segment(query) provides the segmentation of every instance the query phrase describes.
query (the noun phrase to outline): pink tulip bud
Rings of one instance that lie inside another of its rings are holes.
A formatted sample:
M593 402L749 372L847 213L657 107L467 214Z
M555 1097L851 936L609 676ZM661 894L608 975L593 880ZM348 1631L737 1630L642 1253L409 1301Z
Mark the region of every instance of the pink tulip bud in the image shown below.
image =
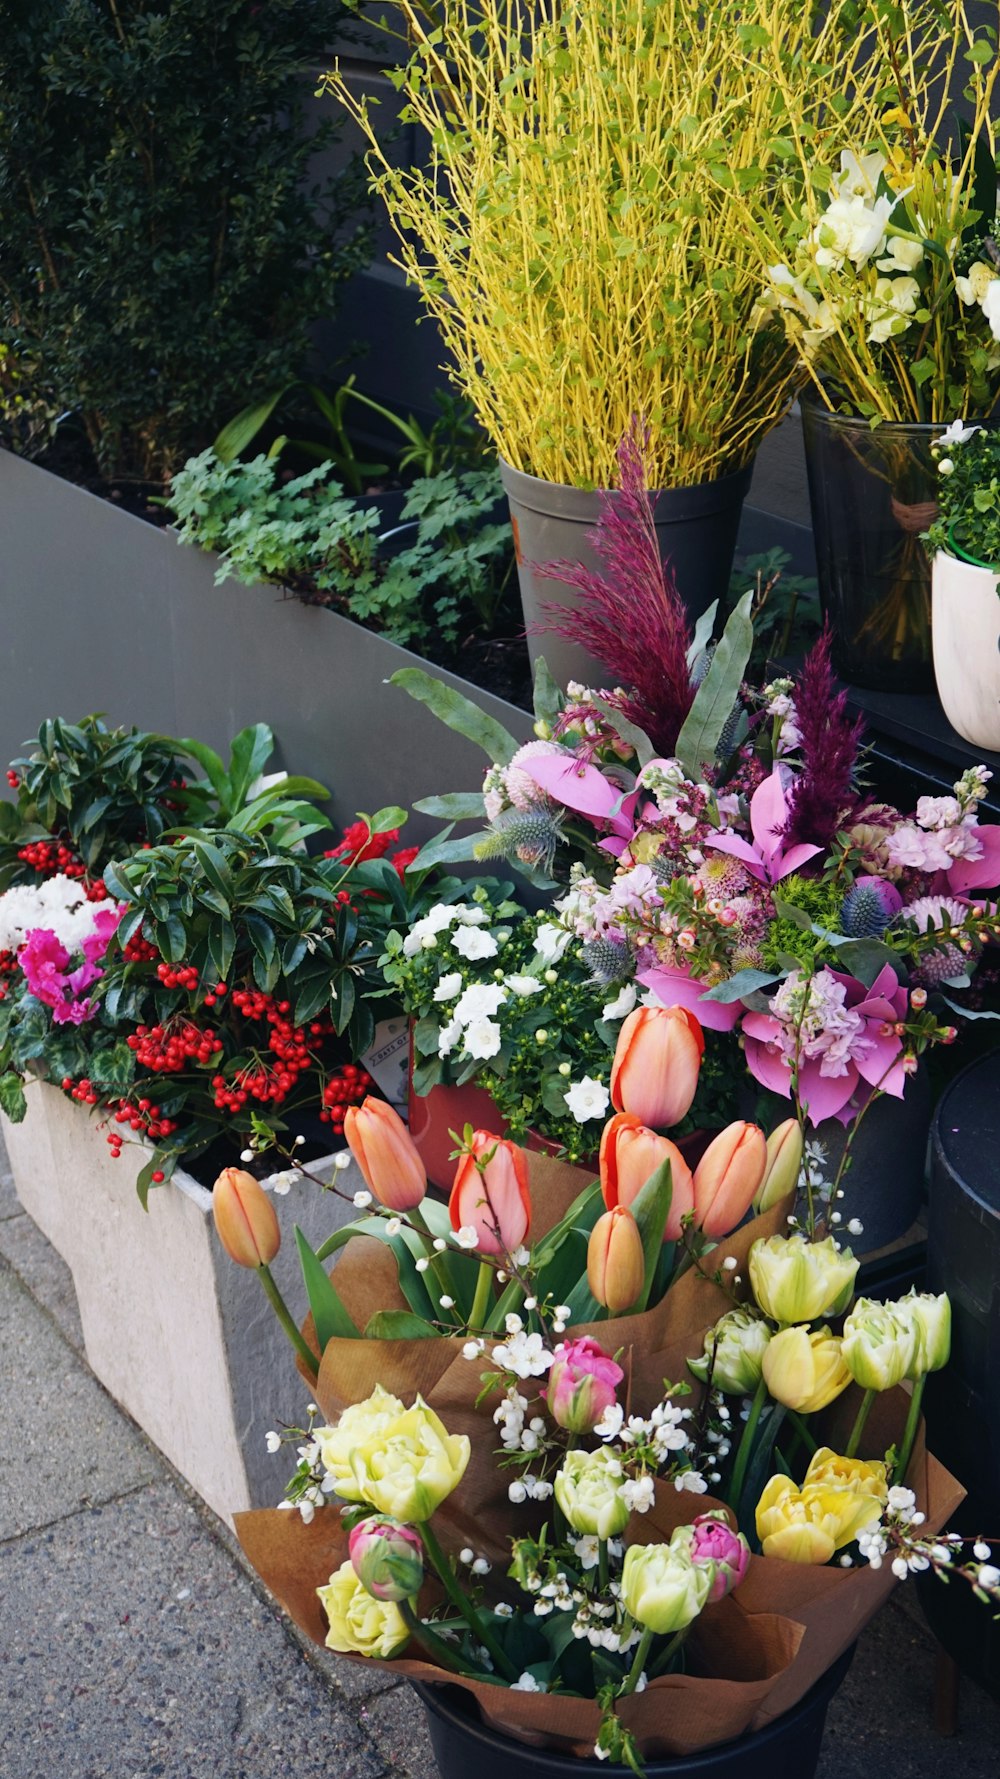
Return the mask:
M575 1434L589 1433L616 1399L616 1389L625 1376L622 1369L591 1337L581 1337L557 1346L545 1394L550 1411L557 1424Z
M345 1138L368 1186L383 1206L396 1213L402 1213L417 1207L425 1196L427 1184L426 1170L405 1124L396 1111L385 1101L367 1096L360 1107L348 1107L344 1122Z
M424 1571L423 1543L414 1528L381 1518L369 1518L358 1523L349 1534L348 1546L350 1561L358 1578L368 1593L378 1600L397 1602L416 1597L422 1584Z
M694 1014L682 1006L665 1008L637 1007L626 1018L620 1030L611 1076L611 1098L616 1110L631 1112L647 1126L656 1128L671 1127L687 1115L696 1091L704 1043L702 1029Z
M745 1536L732 1531L726 1519L720 1515L704 1514L695 1519L690 1550L691 1561L698 1566L712 1565L713 1579L707 1603L716 1602L738 1587L744 1578L750 1561L750 1549Z
M695 1171L693 1183L695 1224L710 1238L717 1239L735 1229L745 1215L763 1178L767 1162L767 1148L764 1133L758 1126L737 1120L720 1132L705 1152Z
M619 1206L599 1216L591 1234L588 1245L587 1274L589 1287L593 1297L613 1314L618 1314L634 1303L642 1290L645 1273L645 1261L642 1242L637 1223L629 1211Z
M280 1229L273 1205L256 1179L246 1171L230 1167L223 1170L213 1187L212 1206L217 1233L229 1257L240 1266L256 1269L270 1264L280 1249Z
M453 1229L474 1227L478 1236L477 1252L482 1255L509 1255L524 1242L530 1226L531 1207L525 1155L515 1143L478 1129L473 1134L467 1151L460 1157L449 1201L449 1210Z
M664 1232L664 1241L676 1241L680 1238L682 1217L691 1212L694 1203L692 1173L681 1152L671 1140L648 1129L633 1113L618 1113L605 1125L601 1140L599 1167L604 1201L609 1210L618 1205L628 1209L652 1174L668 1159L671 1165L672 1197Z

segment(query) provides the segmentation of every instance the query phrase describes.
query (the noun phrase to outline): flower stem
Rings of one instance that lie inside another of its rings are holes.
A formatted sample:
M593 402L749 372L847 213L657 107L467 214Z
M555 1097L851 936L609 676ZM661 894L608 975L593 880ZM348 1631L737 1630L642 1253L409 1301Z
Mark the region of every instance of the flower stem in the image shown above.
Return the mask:
M654 1678L664 1672L678 1650L684 1642L688 1634L690 1626L685 1626L675 1634L649 1670L649 1679Z
M876 1395L876 1391L872 1389L866 1389L861 1403L859 1407L845 1453L846 1458L851 1459L855 1457L864 1427Z
M730 1504L737 1512L758 1423L768 1395L766 1382L761 1375L751 1406L750 1412L741 1439L734 1464L729 1495Z
M492 1657L497 1672L509 1681L517 1679L517 1671L506 1655L493 1634L483 1622L471 1600L458 1583L450 1564L429 1522L423 1522L419 1528L421 1539L448 1596L460 1616L468 1625L474 1636Z
M899 1457L895 1468L894 1477L900 1484L904 1483L911 1458L919 1422L922 1400L927 1375L925 1372L915 1381L905 1428Z
M609 1582L608 1541L604 1539L598 1538L598 1580L599 1590L603 1594L607 1591Z
M426 1653L452 1671L462 1672L464 1666L457 1652L452 1648L418 1617L410 1600L398 1601L400 1613L412 1635L422 1646Z
M313 1378L318 1377L319 1363L315 1354L306 1342L292 1317L267 1264L262 1264L257 1271L266 1294L284 1330L295 1350L308 1368Z
M806 1420L794 1410L786 1410L787 1418L791 1425L797 1439L803 1443L811 1456L819 1449L818 1444L808 1427Z
M645 1667L654 1634L650 1628L644 1628L640 1642L637 1647L633 1663L625 1682L618 1695L620 1697L633 1693Z
M491 1287L494 1270L488 1261L481 1259L479 1267L474 1299L469 1320L469 1328L475 1330L484 1326L489 1305Z

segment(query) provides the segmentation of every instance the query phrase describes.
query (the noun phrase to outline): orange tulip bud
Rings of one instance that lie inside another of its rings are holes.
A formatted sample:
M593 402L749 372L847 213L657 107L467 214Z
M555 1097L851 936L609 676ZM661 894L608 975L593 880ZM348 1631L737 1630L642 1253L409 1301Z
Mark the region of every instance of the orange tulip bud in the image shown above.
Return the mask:
M620 1030L611 1075L611 1099L616 1110L631 1112L647 1126L658 1128L673 1126L687 1114L696 1091L704 1043L702 1028L693 1013L679 1005L667 1008L637 1007L627 1016Z
M460 1157L449 1201L449 1210L453 1229L474 1228L478 1234L477 1252L483 1255L511 1254L524 1241L530 1226L531 1207L525 1154L515 1143L480 1130L473 1133L468 1151Z
M629 1208L648 1179L668 1159L671 1165L672 1198L664 1233L664 1241L677 1241L681 1233L681 1218L692 1210L694 1201L691 1170L677 1146L667 1138L648 1129L633 1113L617 1113L605 1126L602 1134L599 1163L602 1194L609 1211L617 1206Z
M738 1121L722 1130L705 1152L695 1171L693 1183L695 1224L709 1237L716 1239L729 1233L741 1222L763 1178L767 1162L767 1147L763 1131L757 1125Z
M216 1179L212 1198L213 1214L218 1235L230 1258L241 1266L256 1269L270 1264L280 1248L280 1229L273 1205L256 1179L244 1170L228 1167Z
M644 1281L645 1263L642 1242L637 1223L628 1209L618 1206L603 1214L596 1222L588 1244L587 1274L590 1290L595 1299L615 1314L625 1310L637 1300Z
M427 1185L426 1170L405 1124L399 1115L386 1101L368 1095L360 1107L348 1107L344 1122L345 1138L368 1186L383 1206L397 1214L417 1207L425 1196Z

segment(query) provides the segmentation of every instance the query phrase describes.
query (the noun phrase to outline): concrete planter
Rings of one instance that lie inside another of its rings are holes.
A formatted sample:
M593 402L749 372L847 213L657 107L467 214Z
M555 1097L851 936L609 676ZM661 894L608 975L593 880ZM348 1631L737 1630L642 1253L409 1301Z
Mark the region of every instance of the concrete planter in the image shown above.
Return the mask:
M168 1184L150 1191L148 1215L141 1210L134 1181L149 1152L138 1144L113 1161L98 1123L47 1083L28 1084L29 1113L19 1126L2 1121L19 1202L70 1267L77 1295L88 1362L98 1378L206 1502L224 1519L245 1508L276 1505L291 1464L266 1452L265 1433L283 1424L300 1425L308 1397L289 1345L254 1275L231 1262L215 1236L209 1191L179 1170ZM292 1230L298 1223L314 1247L355 1214L350 1204L305 1181L275 1200L284 1240L272 1269L296 1319L303 1319L307 1305ZM351 1192L364 1184L353 1163L338 1182ZM313 1170L327 1178L333 1166L329 1157Z
M955 730L974 746L993 751L1000 750L1000 572L953 556L943 551L936 553L932 566L932 631L935 680L942 707Z
M421 797L480 786L486 755L386 680L403 667L429 667L422 659L341 616L287 599L272 585L213 584L218 559L9 453L0 450L0 535L3 539L5 694L0 710L0 754L4 763L18 754L46 716L102 711L109 721L201 740L223 751L240 727L263 720L271 725L278 743L274 766L316 777L333 788L328 812L341 824L394 802L408 807ZM532 738L532 717L436 666L428 668L444 682L456 687L522 740ZM408 844L438 832L438 822L416 815L405 829Z

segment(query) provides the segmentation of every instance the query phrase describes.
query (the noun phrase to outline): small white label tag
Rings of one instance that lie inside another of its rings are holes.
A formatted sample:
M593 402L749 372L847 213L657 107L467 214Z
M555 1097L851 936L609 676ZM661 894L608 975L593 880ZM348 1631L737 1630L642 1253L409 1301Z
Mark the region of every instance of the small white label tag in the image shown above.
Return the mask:
M409 1026L405 1016L379 1022L376 1026L373 1045L359 1060L361 1064L375 1080L384 1095L396 1108L405 1108L408 1100Z

